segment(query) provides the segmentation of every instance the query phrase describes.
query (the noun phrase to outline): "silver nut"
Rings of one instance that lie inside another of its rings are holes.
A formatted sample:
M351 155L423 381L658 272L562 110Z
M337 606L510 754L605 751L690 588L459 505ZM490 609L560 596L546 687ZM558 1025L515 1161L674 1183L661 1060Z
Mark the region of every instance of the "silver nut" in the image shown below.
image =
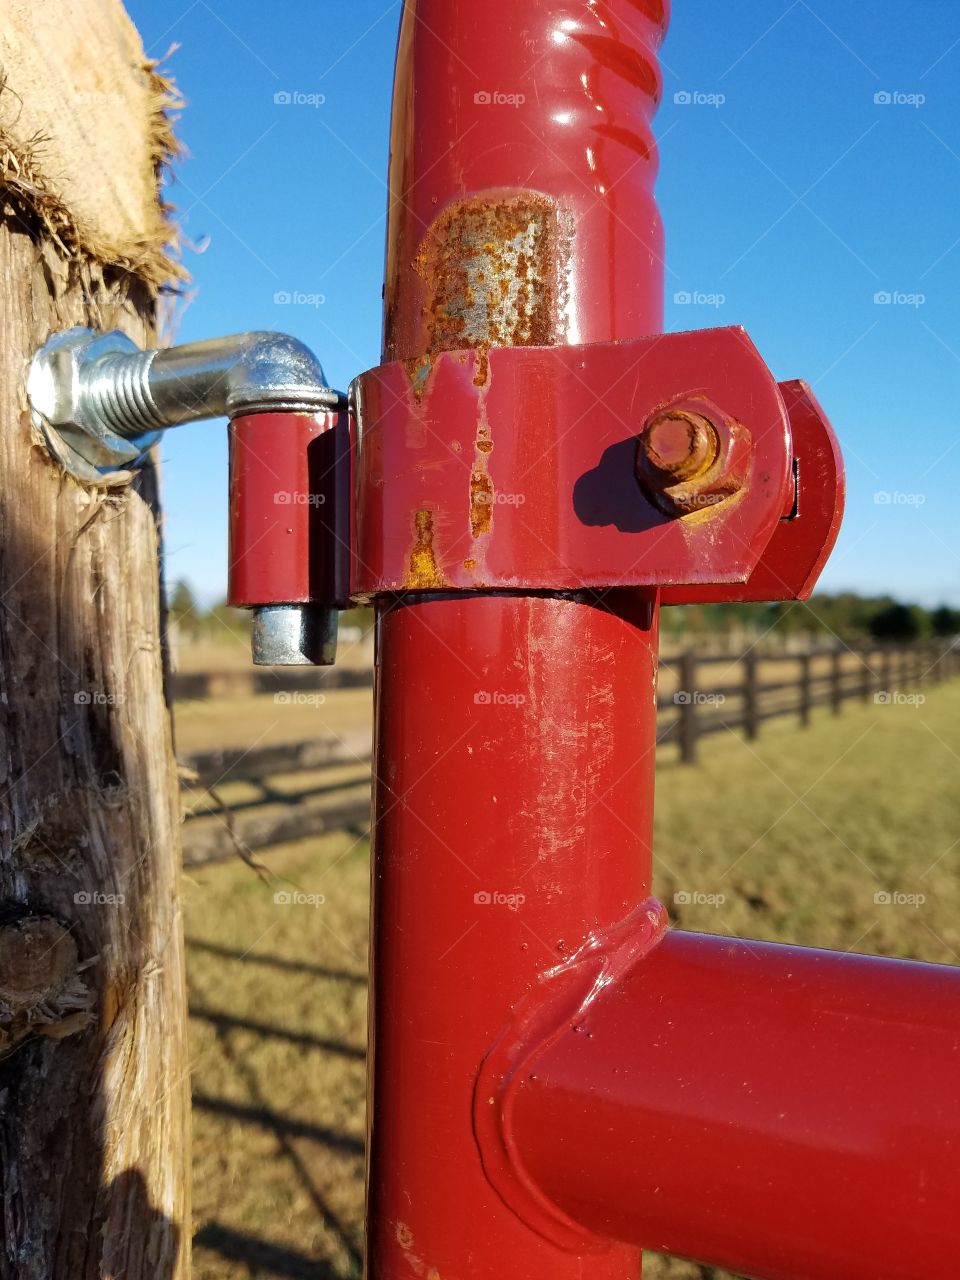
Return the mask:
M33 357L27 374L27 393L34 422L42 432L50 451L67 470L85 481L98 481L106 474L131 465L147 451L159 436L159 431L149 431L127 438L109 430L95 410L89 391L92 371L105 357L137 355L141 350L130 338L118 331L103 333L83 327L75 327L52 335Z

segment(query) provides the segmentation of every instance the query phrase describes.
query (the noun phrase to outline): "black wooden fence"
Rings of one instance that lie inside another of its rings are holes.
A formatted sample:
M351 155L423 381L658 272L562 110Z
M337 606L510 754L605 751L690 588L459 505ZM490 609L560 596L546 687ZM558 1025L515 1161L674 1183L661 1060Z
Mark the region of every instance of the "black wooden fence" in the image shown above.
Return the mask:
M658 744L677 743L681 762L694 763L702 737L733 730L756 740L765 721L792 716L801 726L809 725L814 708L827 707L836 715L850 698L889 706L921 702L920 687L941 681L960 672L960 647L927 643L813 650L797 654L760 655L754 649L734 658L688 652L662 661L658 710ZM239 849L246 852L344 827L364 831L369 820L371 747L368 727L337 737L259 747L199 752L183 760L186 791L193 809L187 819L184 843L185 862L191 865L224 859ZM371 681L369 672L347 672L344 684L310 674L295 681L297 688L357 687ZM283 677L270 672L262 691L276 692ZM243 796L222 800L220 792L240 783Z

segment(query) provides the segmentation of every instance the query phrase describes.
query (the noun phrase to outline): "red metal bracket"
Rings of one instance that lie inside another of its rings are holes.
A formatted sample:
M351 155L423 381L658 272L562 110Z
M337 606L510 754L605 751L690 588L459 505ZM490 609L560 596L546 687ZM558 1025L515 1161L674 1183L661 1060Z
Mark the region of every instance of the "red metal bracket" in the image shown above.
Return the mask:
M780 391L789 416L796 480L795 500L790 513L780 520L754 571L744 584L681 586L666 587L661 594L661 603L670 605L715 602L770 601L808 599L838 537L844 509L845 481L843 462L837 439L822 408L806 382L795 380L780 383Z
M791 500L792 449L787 414L778 385L745 332L733 327L590 345L444 352L427 363L394 362L370 371L359 378L362 440L359 480L357 593L362 597L385 591L594 588L747 582ZM652 494L646 469L637 467L638 439L666 419L682 430L704 420L709 434L701 469ZM683 509L669 510L669 495L678 493Z

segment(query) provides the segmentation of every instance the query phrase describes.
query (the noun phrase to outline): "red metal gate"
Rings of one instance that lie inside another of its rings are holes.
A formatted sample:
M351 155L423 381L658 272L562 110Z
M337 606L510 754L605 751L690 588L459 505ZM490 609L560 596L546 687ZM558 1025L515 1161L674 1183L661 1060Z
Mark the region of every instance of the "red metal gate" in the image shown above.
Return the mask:
M662 907L649 900L659 602L806 597L835 538L842 507L842 472L832 432L804 383L778 385L741 329L662 336L663 239L653 194L657 160L651 126L661 87L656 53L668 18L661 0L489 0L483 4L407 0L400 34L392 138L383 367L361 377L357 591L378 604L368 1273L377 1280L634 1278L641 1246L664 1249L762 1277L900 1277L941 1274L960 1243L951 1211L960 1164L960 971L668 932Z

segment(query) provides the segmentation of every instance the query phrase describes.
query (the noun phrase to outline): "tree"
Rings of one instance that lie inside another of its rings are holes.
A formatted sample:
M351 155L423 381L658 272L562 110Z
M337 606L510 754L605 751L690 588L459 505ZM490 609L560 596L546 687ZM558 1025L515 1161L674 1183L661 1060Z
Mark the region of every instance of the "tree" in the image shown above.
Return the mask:
M52 330L77 324L124 329L140 343L153 338L158 291L171 277L167 225L158 193L159 168L170 153L169 86L150 65L118 0L34 0L4 6L0 18L0 276L3 282L0 336L0 952L0 1276L5 1280L180 1280L188 1273L188 1114L182 936L177 897L179 811L169 712L164 696L163 616L158 569L160 543L156 478L152 465L100 487L86 487L60 472L23 410L23 372L30 355Z
M921 622L916 609L912 606L893 601L874 615L870 621L870 633L876 640L888 640L907 641L917 639L921 632Z
M931 615L931 630L936 637L950 638L960 633L960 611L945 605L941 605L934 610Z
M198 606L192 591L188 583L181 579L176 582L168 600L168 614L171 622L176 622L187 626L198 617Z

